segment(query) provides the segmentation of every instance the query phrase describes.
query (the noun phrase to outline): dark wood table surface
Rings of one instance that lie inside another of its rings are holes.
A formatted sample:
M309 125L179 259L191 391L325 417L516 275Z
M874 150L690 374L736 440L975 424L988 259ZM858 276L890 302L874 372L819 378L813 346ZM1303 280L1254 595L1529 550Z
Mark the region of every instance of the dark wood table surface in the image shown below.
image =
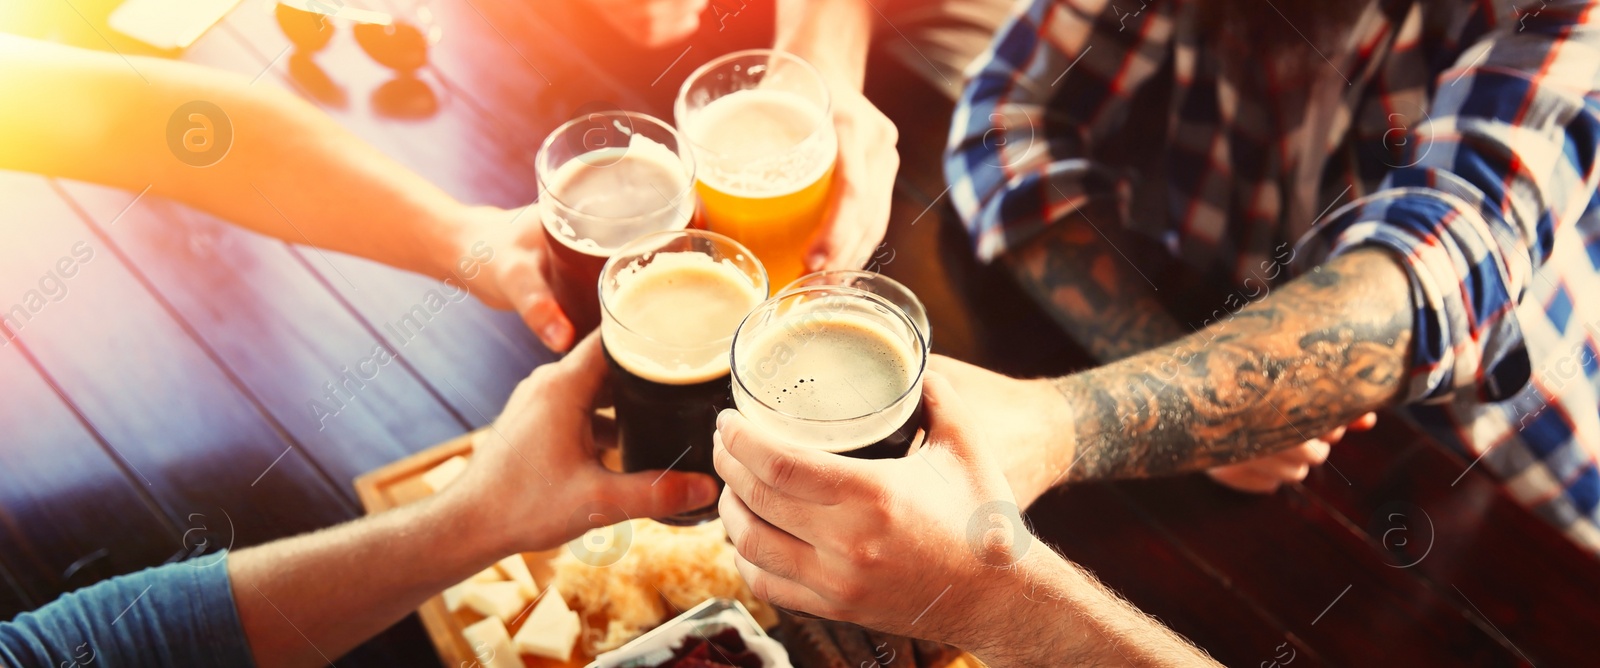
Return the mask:
M71 589L194 552L249 545L347 520L360 513L350 481L357 475L490 421L520 378L552 357L513 317L469 301L450 305L412 341L389 341L387 327L423 300L431 281L354 258L265 239L159 198L32 175L0 173L0 306L10 309L79 241L95 251L58 301L50 301L0 352L0 620L34 608ZM1041 535L1136 604L1230 665L1594 665L1582 643L1600 628L1600 571L1597 562L1519 506L1483 471L1386 415L1377 431L1347 439L1307 481L1266 497L1229 492L1201 476L1076 487L1046 495L1029 516ZM189 49L171 56L243 74L306 96L351 130L466 202L520 207L536 195L532 156L545 133L579 110L601 104L668 115L672 93L694 66L728 50L770 43L771 7L759 1L705 25L689 45L647 53L611 34L579 3L520 0L432 0L426 4L443 36L417 80L402 80L361 53L346 28L316 55L293 53L262 0L247 0ZM1083 358L1003 276L975 264L946 200L938 162L952 103L876 53L868 93L901 127L902 172L881 269L911 285L928 302L936 351L1017 374L1062 373ZM107 0L79 0L0 28L128 54L143 51L104 29ZM382 341L401 353L343 412L320 426L307 404ZM413 618L338 662L353 665L430 665L438 662ZM378 0L370 5L395 10L402 0ZM313 179L318 165L295 165Z

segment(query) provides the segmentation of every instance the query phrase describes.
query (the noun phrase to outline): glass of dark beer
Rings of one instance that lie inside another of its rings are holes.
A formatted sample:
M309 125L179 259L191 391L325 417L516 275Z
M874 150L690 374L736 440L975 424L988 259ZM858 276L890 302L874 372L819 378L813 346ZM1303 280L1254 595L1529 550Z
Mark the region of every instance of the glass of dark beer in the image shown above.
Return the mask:
M752 424L798 447L808 447L852 457L874 459L906 457L923 427L921 388L928 353L919 327L903 309L881 296L858 288L835 285L816 285L789 290L755 308L736 331L731 354L734 404Z
M901 309L918 328L925 346L931 348L931 330L925 307L918 297L903 284L878 272L854 269L837 269L816 272L805 275L777 291L779 295L804 287L813 286L835 286L852 287L878 295Z
M642 236L661 231L685 229L693 217L698 203L694 194L695 166L690 150L671 126L648 115L622 111L594 112L565 123L545 139L535 159L540 189L538 208L550 254L545 279L580 338L600 324L600 310L594 287L607 260L623 245Z
M625 471L672 470L699 472L716 476L712 461L712 439L718 413L731 406L729 356L734 333L749 311L767 297L769 286L764 267L751 251L728 237L695 229L650 234L621 247L605 265L599 281L602 339L612 378L621 462ZM698 524L718 516L715 505L658 521L675 525Z

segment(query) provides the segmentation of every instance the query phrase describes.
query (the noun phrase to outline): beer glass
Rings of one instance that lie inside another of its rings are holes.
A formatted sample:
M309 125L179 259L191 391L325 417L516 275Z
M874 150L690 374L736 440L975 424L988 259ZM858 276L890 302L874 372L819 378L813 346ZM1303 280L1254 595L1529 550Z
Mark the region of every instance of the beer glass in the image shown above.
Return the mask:
M734 338L731 356L734 402L739 411L758 428L796 446L812 448L858 458L876 459L905 457L922 428L921 387L928 354L918 327L902 309L877 294L850 287L823 284L790 290L756 307L740 326Z
M925 346L931 350L931 330L925 307L917 296L903 284L883 274L866 270L839 269L810 273L787 285L776 293L780 295L802 287L832 285L857 288L880 296L904 311L918 329Z
M644 236L620 248L604 266L599 283L602 343L611 373L621 459L625 472L672 469L716 475L712 462L712 440L718 412L731 407L729 353L734 332L751 309L767 297L769 287L764 267L748 249L723 235L697 230L680 230ZM715 502L704 509L657 520L669 524L690 526L717 517Z
M690 151L670 125L647 115L622 111L594 112L565 123L545 139L535 158L540 191L538 209L550 253L545 280L580 338L600 324L600 313L595 287L607 259L625 243L650 233L686 228L695 213L696 203L693 191L695 165Z
M824 216L838 150L826 84L813 66L793 54L764 49L734 52L706 63L687 78L675 102L676 123L693 150L699 167L697 185L709 229L729 235L753 250L766 266L775 286L791 282L804 273L803 257Z

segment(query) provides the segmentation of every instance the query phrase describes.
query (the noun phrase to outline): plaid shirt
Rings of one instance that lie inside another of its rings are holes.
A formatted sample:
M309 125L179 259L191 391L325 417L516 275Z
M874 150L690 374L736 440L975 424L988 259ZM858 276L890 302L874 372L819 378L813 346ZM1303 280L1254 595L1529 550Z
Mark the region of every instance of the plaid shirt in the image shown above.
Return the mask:
M968 72L971 78L955 114L946 166L951 196L983 261L991 261L1092 200L1114 204L1124 226L1161 242L1178 262L1234 285L1267 272L1293 248L1299 272L1358 245L1390 248L1404 261L1416 310L1409 382L1402 411L1428 433L1501 476L1512 495L1586 547L1600 552L1600 360L1600 217L1596 155L1600 145L1600 0L1522 0L1524 8L1499 0L1374 0L1339 47L1307 50L1311 65L1289 76L1243 44L1204 38L1194 0L1036 0L1024 4Z

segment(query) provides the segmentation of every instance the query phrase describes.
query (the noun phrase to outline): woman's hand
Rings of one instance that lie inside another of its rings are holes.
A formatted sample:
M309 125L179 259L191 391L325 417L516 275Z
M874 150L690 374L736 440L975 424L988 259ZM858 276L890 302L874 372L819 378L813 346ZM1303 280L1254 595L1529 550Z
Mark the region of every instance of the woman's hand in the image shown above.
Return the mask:
M900 162L897 150L898 132L895 124L858 91L835 86L833 93L833 118L838 144L838 154L828 210L822 227L814 236L805 260L807 271L861 268L871 258L887 231L894 185Z
M440 272L464 282L473 295L492 308L515 311L546 346L555 352L564 352L574 344L574 327L556 300L546 280L547 242L536 206L531 205L519 209L506 210L495 207L471 207L465 213L466 222L459 233L453 257L443 260L452 263Z

